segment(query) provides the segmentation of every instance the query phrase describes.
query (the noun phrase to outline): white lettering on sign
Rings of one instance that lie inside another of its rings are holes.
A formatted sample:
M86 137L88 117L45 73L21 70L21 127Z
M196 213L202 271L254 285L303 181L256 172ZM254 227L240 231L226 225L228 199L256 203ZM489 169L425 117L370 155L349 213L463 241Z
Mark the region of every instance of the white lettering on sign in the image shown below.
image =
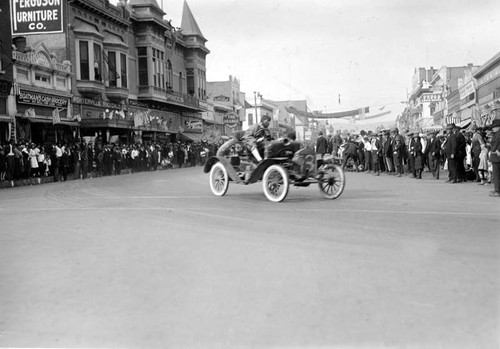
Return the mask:
M63 33L62 20L62 0L11 0L11 17L12 35L28 34L36 34L59 33Z
M421 102L423 103L436 102L440 102L444 99L442 99L442 94L440 93L429 93L427 94L422 94L420 98Z

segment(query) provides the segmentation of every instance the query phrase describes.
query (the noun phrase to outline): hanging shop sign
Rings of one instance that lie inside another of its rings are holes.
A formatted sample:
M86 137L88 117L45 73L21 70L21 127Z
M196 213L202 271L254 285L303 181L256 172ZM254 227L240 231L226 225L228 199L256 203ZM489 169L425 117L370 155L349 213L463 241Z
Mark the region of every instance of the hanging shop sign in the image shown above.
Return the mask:
M420 96L421 103L437 102L441 102L443 100L442 98L442 94L440 93L425 93Z
M239 116L234 112L229 112L223 116L223 121L224 125L229 127L232 128L236 126L238 124L239 120Z
M18 97L18 103L29 104L44 106L59 108L67 108L69 100L68 98L62 98L57 96L27 91L20 90Z
M57 33L63 33L63 0L11 0L11 25L12 35L46 34Z

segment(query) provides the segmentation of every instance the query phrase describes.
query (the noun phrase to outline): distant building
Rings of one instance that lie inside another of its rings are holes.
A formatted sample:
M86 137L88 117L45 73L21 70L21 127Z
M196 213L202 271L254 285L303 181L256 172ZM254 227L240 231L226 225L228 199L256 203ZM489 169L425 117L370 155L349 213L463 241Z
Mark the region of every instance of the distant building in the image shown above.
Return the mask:
M479 126L483 126L491 124L492 120L500 118L500 52L499 52L480 67L473 75L477 82L477 102L478 112L474 121Z
M219 136L224 135L230 136L234 131L241 130L245 117L245 93L240 91L240 81L234 77L230 75L228 81L207 82L208 99L209 111L204 116L204 121L206 124L206 129L209 134L214 134Z

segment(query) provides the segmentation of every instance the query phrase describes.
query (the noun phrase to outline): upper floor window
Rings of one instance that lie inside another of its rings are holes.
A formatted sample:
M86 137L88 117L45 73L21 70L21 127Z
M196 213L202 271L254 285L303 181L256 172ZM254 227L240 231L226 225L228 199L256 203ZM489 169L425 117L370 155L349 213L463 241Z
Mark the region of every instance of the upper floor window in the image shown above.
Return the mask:
M86 41L80 41L79 44L79 57L80 79L83 80L88 80L90 79L89 68L89 51L88 42Z
M127 88L128 84L127 65L127 55L123 53L121 53L120 56L120 66L121 80L120 78L122 88Z
M117 77L118 77L116 65L116 52L112 51L108 51L107 56L109 75L108 79L109 83L109 86L116 87L117 85Z
M149 85L148 70L148 63L147 54L148 48L146 47L138 47L138 61L139 81L139 85Z
M35 81L40 82L46 84L50 84L51 82L51 77L50 75L37 72L35 72Z
M102 60L101 47L99 44L95 43L94 44L94 79L97 81L102 81Z
M173 79L172 64L170 60L167 60L166 64L167 68L167 89L173 89Z
M90 41L80 40L77 45L78 49L77 53L78 67L78 78L81 80L89 80L102 81L103 78L102 73L102 48L100 44L94 42L92 46Z
M153 85L156 87L165 88L165 71L164 52L161 51L157 49L153 48L152 50L153 56L152 54L153 68Z

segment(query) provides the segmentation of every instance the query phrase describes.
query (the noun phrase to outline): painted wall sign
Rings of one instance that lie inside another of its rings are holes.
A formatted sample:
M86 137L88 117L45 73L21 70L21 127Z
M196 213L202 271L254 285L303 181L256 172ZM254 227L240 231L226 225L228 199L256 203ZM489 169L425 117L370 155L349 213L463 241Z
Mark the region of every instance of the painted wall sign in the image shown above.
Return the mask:
M63 33L63 0L11 0L11 23L12 35L44 34L55 33Z

